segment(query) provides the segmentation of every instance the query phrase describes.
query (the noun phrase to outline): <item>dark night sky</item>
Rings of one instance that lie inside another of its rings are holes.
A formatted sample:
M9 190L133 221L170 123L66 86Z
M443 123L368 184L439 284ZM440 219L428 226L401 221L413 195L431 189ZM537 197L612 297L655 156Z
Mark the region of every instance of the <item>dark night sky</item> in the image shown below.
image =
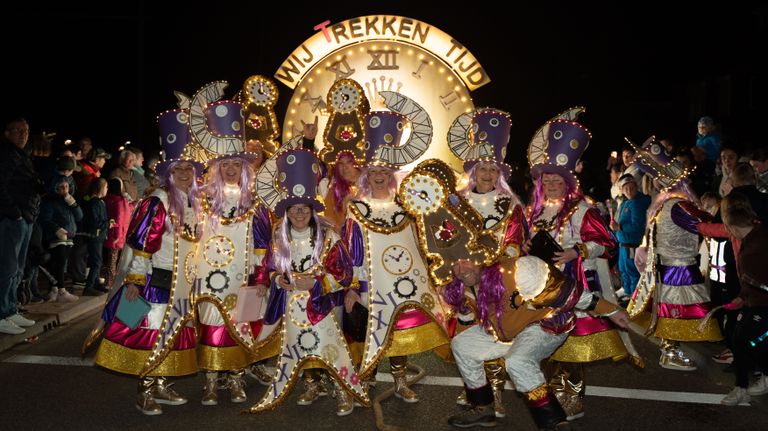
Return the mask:
M609 150L621 148L623 135L641 141L652 134L671 136L682 144L693 144L696 121L702 114L712 115L736 145L765 145L760 129L765 122L766 69L757 67L758 60L764 62L768 8L764 6L739 6L736 2L698 3L677 14L669 11L670 3L626 2L604 3L599 10L584 9L575 3L551 2L532 8L510 1L511 13L503 13L489 3L464 10L433 2L381 2L376 8L365 2L292 3L286 14L265 16L265 7L256 1L225 8L225 2L209 2L207 9L178 2L181 12L157 11L152 3L137 1L126 7L79 8L70 4L55 11L31 5L5 15L0 34L5 43L3 117L20 114L28 118L34 131L58 131L57 139L90 134L98 146L114 149L127 139L149 151L157 150L155 115L175 105L174 89L190 94L209 81L228 80L232 94L252 74L272 75L288 54L314 33L313 26L327 19L334 23L353 17L374 14L393 14L411 17L434 25L463 43L482 63L493 82L472 93L476 106L493 106L508 111L513 117L512 143L522 155L533 132L553 115L573 105L585 105L588 113L581 120L594 134L588 154L602 163ZM277 112L281 119L291 91L280 83L281 97ZM41 80L31 78L31 74L47 76Z

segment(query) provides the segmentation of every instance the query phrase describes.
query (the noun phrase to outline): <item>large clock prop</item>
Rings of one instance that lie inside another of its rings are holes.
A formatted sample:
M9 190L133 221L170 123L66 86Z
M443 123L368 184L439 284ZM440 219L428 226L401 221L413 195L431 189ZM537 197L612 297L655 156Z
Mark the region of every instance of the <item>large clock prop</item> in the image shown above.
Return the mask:
M314 122L315 115L319 117L319 130L324 130L329 114L326 97L331 87L339 80L352 79L360 84L373 109L384 109L387 105L379 93L388 91L403 94L424 109L432 119L433 141L428 150L405 168L411 168L424 159L437 158L448 162L454 169L462 171L462 161L453 155L446 144L452 122L462 113L473 111L474 107L470 92L490 82L490 78L469 50L449 35L437 28L426 23L405 17L382 15L373 15L355 18L331 25L329 20L315 27L318 32L300 45L282 64L274 76L278 80L294 90L284 120L282 141L286 142L302 131L302 122ZM323 146L323 135L319 133L314 144L319 151Z

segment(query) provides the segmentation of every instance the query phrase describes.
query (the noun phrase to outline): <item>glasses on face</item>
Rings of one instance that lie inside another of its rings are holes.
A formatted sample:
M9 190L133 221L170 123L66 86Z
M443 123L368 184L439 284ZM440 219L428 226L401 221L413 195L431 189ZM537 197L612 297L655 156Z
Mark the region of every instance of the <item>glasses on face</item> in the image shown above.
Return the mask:
M307 214L311 213L311 208L309 207L292 207L288 209L288 213L292 215Z
M29 128L10 128L9 131L13 133L24 134L29 134L30 130Z

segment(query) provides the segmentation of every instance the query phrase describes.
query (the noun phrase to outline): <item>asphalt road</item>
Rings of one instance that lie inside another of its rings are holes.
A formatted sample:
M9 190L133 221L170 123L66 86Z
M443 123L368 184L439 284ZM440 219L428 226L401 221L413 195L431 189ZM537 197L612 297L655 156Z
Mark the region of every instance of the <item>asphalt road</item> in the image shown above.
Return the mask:
M0 354L0 379L2 391L0 406L1 429L17 431L26 430L228 430L376 430L373 408L356 408L351 415L341 418L334 415L335 402L331 397L322 398L310 406L296 406L295 401L299 391L294 391L283 405L271 412L256 414L241 413L262 396L266 388L249 379L248 400L245 404L232 404L225 391L221 391L219 406L201 406L200 401L203 379L201 375L177 379L175 389L189 398L189 403L181 406L163 406L164 414L153 417L144 416L135 409L136 378L117 374L92 366L90 358L80 361L79 348L94 318L96 314L45 333L36 343L21 345ZM710 362L695 372L679 372L662 369L657 364L659 349L649 341L633 334L636 346L649 365L641 371L625 362L593 364L587 367L588 395L585 400L585 417L572 423L574 430L751 430L764 429L768 423L768 395L754 398L751 406L726 407L716 403L731 389L733 375L722 371L724 366ZM381 403L386 423L408 430L426 431L451 429L446 423L447 417L460 410L453 402L460 389L457 369L429 353L412 357L413 362L425 368L429 377L414 387L422 399L418 404L406 404L393 397ZM536 430L521 398L509 389L504 398L509 415L499 421L498 429ZM697 351L704 354L718 352L720 345L697 346ZM378 382L379 392L392 383ZM385 362L379 370L389 370Z

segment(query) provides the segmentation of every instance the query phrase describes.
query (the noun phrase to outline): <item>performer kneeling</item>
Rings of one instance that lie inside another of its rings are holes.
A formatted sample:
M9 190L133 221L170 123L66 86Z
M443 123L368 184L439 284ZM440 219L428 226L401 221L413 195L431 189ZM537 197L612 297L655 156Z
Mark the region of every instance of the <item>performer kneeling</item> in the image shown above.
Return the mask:
M541 361L549 356L564 342L575 323L574 309L585 310L596 316L606 316L621 328L627 328L629 321L627 313L613 304L599 298L537 257L526 256L516 259L512 258L502 259L496 264L482 268L468 261L457 261L453 267L454 274L462 283L451 284L451 288L476 288L481 324L462 332L452 340L451 347L464 382L468 400L473 407L449 418L449 424L459 428L467 428L479 425L489 427L496 425L493 404L493 392L484 372L484 361L501 357L505 359L506 369L516 389L523 394L537 427L546 430L570 430L566 416L547 384L540 365ZM443 294L447 297L452 293L447 291Z

